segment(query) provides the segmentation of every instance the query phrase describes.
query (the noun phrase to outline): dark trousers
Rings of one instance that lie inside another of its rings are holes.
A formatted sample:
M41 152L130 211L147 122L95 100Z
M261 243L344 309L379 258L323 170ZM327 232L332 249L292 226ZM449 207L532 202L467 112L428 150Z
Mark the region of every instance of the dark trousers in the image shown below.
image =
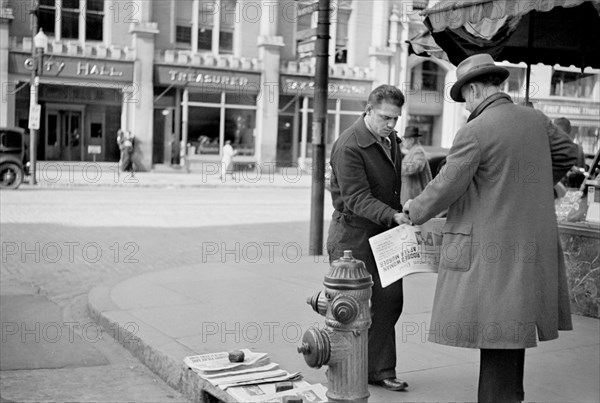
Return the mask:
M354 240L359 247L352 248L342 242L338 243L338 239L330 234L328 249L330 262L339 259L343 254L343 249L352 249L354 258L363 261L373 280L371 303L371 317L372 323L369 329L368 338L368 361L369 381L376 381L396 376L396 345L395 326L401 314L403 306L403 292L402 279L382 289L374 258L368 243L368 234L363 230L358 230L349 238Z
M524 371L525 349L481 349L480 362L480 372L478 390L478 403L505 402L519 402L524 400L524 389L523 385Z

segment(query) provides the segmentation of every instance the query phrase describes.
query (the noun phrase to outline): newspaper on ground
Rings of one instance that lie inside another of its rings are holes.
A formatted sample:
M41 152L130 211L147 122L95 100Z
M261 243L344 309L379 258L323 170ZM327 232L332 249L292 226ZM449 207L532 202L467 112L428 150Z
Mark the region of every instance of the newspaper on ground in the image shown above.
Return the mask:
M229 362L229 352L223 352L199 355L185 357L184 362L187 366L196 372L201 373L208 373L216 371L223 371L227 370L249 368L267 365L270 361L267 353L259 353L253 352L248 349L241 349L244 353L244 361L240 362Z
M253 385L228 388L228 393L234 397L237 401L244 402L282 402L284 397L289 396L301 397L304 402L324 402L328 401L326 395L327 389L321 384L312 385L305 381L302 380L293 382L293 389L277 393L274 383L267 384Z
M437 273L439 265L442 240L442 229L446 220L442 218L434 218L421 225L415 226L403 224L370 238L369 242L377 265L382 287L386 287L404 277L414 273Z
M207 373L201 373L202 377L208 380L225 377L228 377L252 373L256 373L275 370L279 368L279 365L276 363L269 363L267 365L249 368L236 369L232 370L222 371Z
M221 383L217 385L221 389L225 390L231 387L238 386L243 386L261 384L278 382L289 381L294 381L302 379L302 376L300 372L290 373L286 371L282 370L276 370L269 374L263 373L261 378L260 374L255 374L255 379L251 376L246 379L239 379L232 383ZM212 379L208 381L212 383Z

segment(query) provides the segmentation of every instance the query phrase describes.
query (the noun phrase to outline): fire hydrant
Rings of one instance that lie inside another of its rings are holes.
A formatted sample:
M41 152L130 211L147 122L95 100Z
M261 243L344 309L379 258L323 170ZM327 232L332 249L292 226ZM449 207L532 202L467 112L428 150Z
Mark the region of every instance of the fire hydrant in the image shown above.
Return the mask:
M327 365L328 390L327 395L330 401L367 402L369 396L368 387L368 329L371 323L369 304L373 282L363 262L353 258L351 250L345 250L343 257L331 263L330 271L324 278L325 289L307 300L314 310L325 317L325 328L310 327L303 335L302 346L298 348L298 352L303 354L306 362L311 368L319 368L323 365Z

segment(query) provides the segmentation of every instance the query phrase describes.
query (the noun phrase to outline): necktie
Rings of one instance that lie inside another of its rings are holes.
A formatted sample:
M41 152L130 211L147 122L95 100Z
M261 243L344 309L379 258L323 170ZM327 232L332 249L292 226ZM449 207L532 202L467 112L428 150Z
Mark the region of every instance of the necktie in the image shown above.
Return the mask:
M390 157L391 159L391 141L388 137L384 137L382 140L382 144L385 151L389 158Z

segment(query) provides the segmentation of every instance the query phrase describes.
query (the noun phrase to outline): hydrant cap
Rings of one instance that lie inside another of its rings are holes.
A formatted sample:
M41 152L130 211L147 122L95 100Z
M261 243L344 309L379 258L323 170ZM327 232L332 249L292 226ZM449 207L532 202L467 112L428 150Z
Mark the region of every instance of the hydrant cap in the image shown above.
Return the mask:
M352 251L346 250L343 257L331 263L330 272L324 277L324 286L330 288L340 290L357 290L370 288L373 284L372 278L362 261L352 257Z

